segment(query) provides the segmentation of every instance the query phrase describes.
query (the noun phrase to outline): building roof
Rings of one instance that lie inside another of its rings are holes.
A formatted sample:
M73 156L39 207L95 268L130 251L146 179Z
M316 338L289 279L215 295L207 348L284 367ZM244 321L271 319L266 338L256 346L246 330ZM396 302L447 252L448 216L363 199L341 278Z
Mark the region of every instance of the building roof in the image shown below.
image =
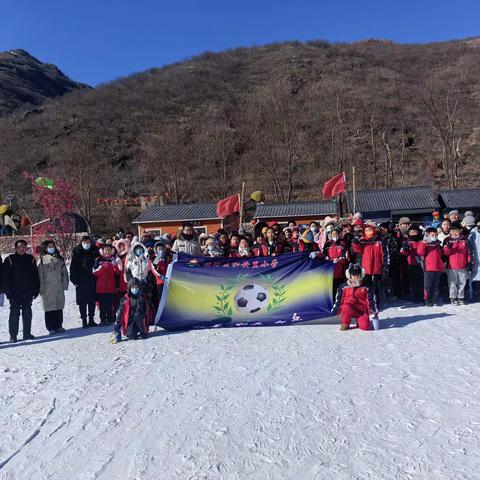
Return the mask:
M457 190L441 191L439 194L444 204L447 209L480 208L480 189L465 189L461 190Z
M173 221L177 222L186 221L211 220L217 219L219 218L216 213L216 203L198 203L194 204L168 205L157 206L153 206L149 208L131 223L137 224L166 222Z
M318 216L335 215L338 211L337 201L313 201L311 202L304 202L276 204L258 204L254 217L260 219L284 218L306 217L320 215Z
M356 201L355 210L363 213L378 212L382 212L386 211L391 212L427 211L439 208L439 204L430 186L422 186L418 187L408 187L372 190L356 191ZM349 210L353 210L353 195L350 190L347 195Z

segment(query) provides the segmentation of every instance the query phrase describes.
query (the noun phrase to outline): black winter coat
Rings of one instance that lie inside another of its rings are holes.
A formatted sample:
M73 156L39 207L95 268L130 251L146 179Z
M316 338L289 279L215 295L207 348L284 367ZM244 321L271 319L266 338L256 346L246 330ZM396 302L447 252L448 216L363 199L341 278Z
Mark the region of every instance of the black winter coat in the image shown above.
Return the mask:
M2 267L2 289L9 299L20 299L26 297L34 297L38 296L40 287L40 281L37 266L34 257L28 254L20 255L16 253L7 257Z
M80 245L74 248L70 270L70 280L76 287L76 296L77 304L84 302L94 302L96 297L96 279L92 272L98 252L97 249L92 247L90 250L86 250Z

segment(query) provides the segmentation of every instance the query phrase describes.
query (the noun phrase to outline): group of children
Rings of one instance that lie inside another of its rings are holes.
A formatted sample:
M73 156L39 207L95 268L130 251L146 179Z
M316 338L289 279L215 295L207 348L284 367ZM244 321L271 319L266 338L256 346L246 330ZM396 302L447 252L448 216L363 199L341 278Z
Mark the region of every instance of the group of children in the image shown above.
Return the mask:
M154 238L147 233L139 241L120 231L114 238L97 242L99 252L92 269L95 278L96 300L99 304L101 324L110 324L115 320L116 339L121 340L121 333L128 338L138 338L146 336L161 297L168 266L174 254L180 252L211 257L226 257L230 258L276 256L292 252L308 253L312 259L334 262L333 284L334 306L332 312L341 314L343 330L347 329L353 318L362 330L377 326L379 303L398 299L405 299L430 306L439 306L442 302L441 293L443 282L447 288L450 301L453 305L464 305L467 281L476 287L480 279L470 272L474 269L478 270L478 250L480 246L479 222L462 223L454 216L435 223L435 217L427 228L413 223L405 216L396 224L391 222L377 223L363 220L361 213L345 221L335 218L327 218L322 223L314 222L300 227L292 220L282 229L277 221L267 225L255 224L250 231L228 233L221 229L213 235L198 234L191 224L185 224L173 239L168 234Z

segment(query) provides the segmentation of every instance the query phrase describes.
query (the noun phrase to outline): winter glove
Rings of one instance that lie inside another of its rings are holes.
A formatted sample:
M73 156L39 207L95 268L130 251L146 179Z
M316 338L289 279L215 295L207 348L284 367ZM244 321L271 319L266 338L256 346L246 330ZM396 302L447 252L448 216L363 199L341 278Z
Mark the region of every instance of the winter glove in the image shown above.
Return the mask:
M309 258L312 259L316 259L318 254L318 252L312 252L309 254Z

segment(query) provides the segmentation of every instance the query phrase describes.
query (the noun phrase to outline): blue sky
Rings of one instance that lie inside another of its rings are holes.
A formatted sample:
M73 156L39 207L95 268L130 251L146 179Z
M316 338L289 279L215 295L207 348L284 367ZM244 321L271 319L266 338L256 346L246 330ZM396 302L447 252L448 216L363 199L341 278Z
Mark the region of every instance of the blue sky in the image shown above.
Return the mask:
M331 41L352 41L368 38L390 39L402 43L420 43L468 37L480 35L480 0L327 0L240 0L78 0L1 0L0 13L0 51L16 48L23 48L43 61L53 63L73 79L94 85L149 68L179 61L207 50L219 51L230 47L259 45L276 41L324 39Z

